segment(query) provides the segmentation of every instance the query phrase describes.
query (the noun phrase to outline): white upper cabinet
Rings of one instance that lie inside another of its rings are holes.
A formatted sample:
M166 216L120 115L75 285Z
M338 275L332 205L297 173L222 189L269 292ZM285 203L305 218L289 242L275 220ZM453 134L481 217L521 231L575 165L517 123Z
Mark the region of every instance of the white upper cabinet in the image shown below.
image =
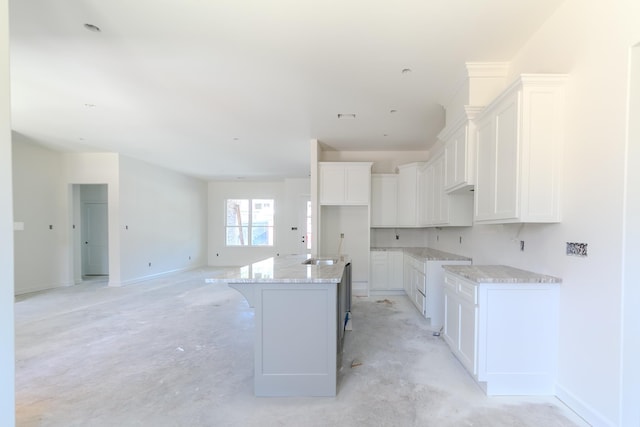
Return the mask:
M473 120L483 107L464 106L465 116L457 123L446 129L438 137L445 142L444 163L444 191L448 193L455 192L459 193L470 191L473 187L475 183L475 143L476 133L475 124Z
M564 91L565 75L523 75L493 101L477 118L476 145L475 221L479 223L546 222L560 222L560 187L564 116Z
M371 174L371 227L397 227L397 204L398 178L398 174Z
M397 226L402 227L421 227L419 211L422 196L418 188L419 170L424 163L419 162L398 166L398 181L397 206Z
M424 193L422 209L422 224L425 226L471 226L473 214L473 195L469 191L458 194L447 194L444 189L445 177L445 164L446 154L441 154L436 157L424 167L421 173L420 188Z
M319 200L321 205L368 205L370 201L371 169L372 162L318 162L319 176Z

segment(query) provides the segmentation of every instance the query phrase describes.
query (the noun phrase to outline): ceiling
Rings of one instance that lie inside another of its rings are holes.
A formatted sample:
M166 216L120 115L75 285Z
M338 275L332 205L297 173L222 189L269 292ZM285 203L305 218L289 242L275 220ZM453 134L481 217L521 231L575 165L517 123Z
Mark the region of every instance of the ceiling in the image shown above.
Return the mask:
M309 176L309 140L318 138L327 148L350 151L428 150L445 124L442 105L460 80L466 61L508 61L563 0L142 0L10 0L12 130L22 138L63 151L101 151L117 152L204 179L273 179ZM355 118L338 118L338 114L355 114ZM101 31L90 31L84 24L97 26Z

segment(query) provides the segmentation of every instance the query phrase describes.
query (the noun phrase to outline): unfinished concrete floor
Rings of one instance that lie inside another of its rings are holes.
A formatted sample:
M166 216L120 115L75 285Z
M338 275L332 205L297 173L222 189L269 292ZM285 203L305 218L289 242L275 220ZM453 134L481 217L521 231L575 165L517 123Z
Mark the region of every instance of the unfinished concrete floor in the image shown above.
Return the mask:
M104 282L90 282L72 287L20 296L16 303L16 380L17 422L19 426L420 426L579 426L587 425L554 398L487 398L451 353L441 338L433 337L427 323L404 296L355 298L353 308L353 331L347 335L337 398L257 398L253 396L253 311L239 293L225 286L204 283L214 270L202 269L119 288L108 288ZM352 360L362 362L359 366L351 367Z

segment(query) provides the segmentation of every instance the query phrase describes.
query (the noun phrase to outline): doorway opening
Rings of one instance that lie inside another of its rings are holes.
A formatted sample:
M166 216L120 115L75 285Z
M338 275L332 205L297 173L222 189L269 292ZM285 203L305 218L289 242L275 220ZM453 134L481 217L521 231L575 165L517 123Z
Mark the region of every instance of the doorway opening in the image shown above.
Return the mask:
M109 273L109 258L108 207L108 184L75 184L72 186L73 204L74 275L76 283L90 281L107 282Z
M313 238L312 233L312 212L310 195L301 195L298 204L298 225L297 229L299 232L297 253L303 254L307 254L311 253L312 243Z

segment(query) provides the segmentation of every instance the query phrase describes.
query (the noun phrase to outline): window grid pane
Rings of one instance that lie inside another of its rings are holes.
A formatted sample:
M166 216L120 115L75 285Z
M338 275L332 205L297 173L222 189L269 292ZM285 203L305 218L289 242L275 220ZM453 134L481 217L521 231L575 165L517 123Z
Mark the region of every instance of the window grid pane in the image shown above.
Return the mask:
M274 242L274 199L228 199L226 202L226 246L273 246Z

